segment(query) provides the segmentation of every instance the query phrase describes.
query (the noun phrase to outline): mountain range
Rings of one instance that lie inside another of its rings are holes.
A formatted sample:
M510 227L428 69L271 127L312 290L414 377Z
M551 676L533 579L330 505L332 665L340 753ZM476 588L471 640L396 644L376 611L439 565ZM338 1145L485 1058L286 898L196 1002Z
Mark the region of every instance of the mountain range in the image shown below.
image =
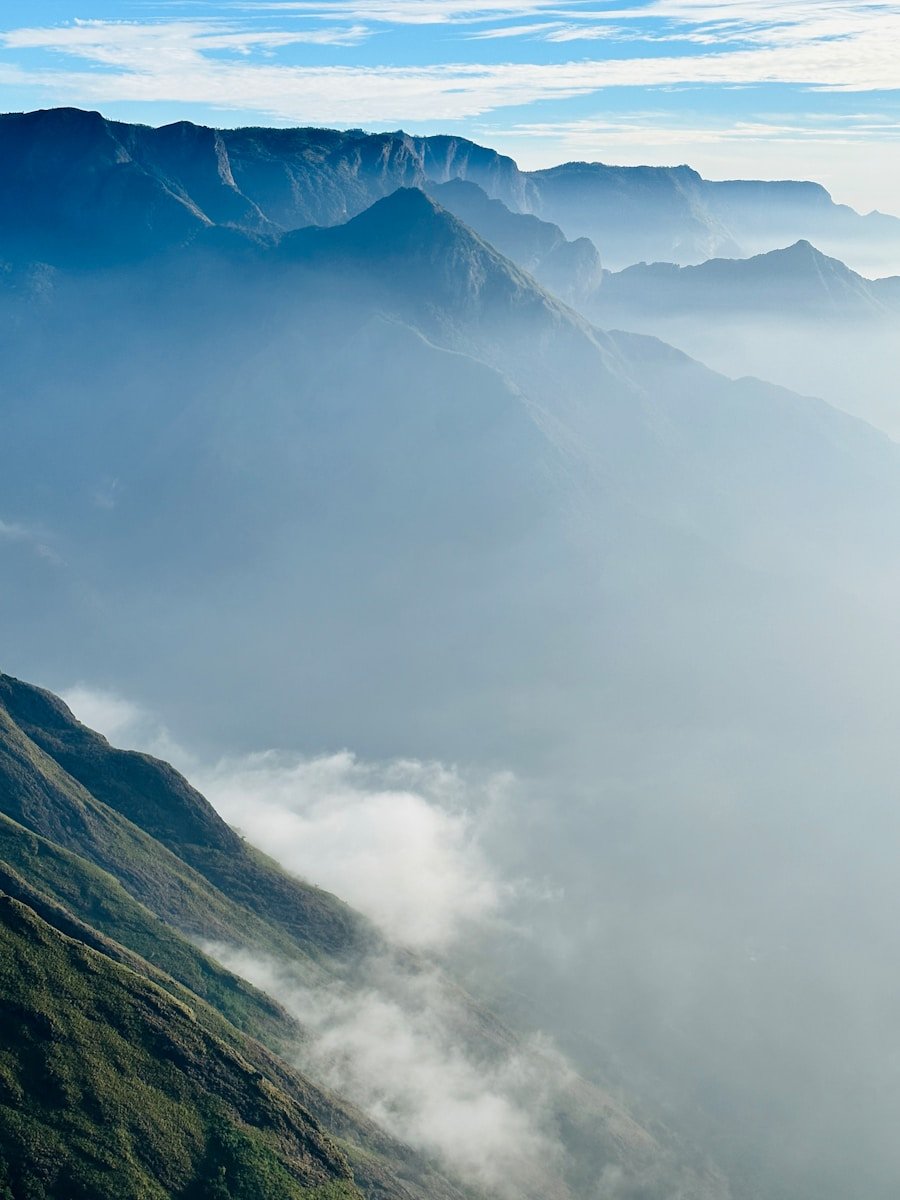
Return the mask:
M504 741L539 759L550 732L580 754L595 735L556 706L517 718L522 694L566 664L588 696L610 687L608 636L640 646L657 619L653 587L626 616L620 584L640 564L665 573L689 642L704 601L748 571L773 594L801 571L817 584L841 578L841 553L876 561L891 532L868 527L868 512L893 503L895 447L831 409L754 381L731 382L650 338L600 332L417 189L400 189L344 225L296 231L270 246L216 228L184 252L98 274L31 275L8 295L4 345L7 425L0 504L22 567L3 604L26 640L36 580L49 570L57 582L39 601L50 609L28 651L46 664L84 648L83 674L97 649L124 665L133 657L114 632L138 624L155 643L133 681L152 692L177 671L186 724L196 719L197 683L209 672L252 672L274 655L288 670L292 700L270 693L271 732L285 740L298 701L313 739L330 742L340 717L356 745L386 734L397 751L412 738L420 754L462 753L455 740L487 697L506 714ZM462 679L450 648L431 637L433 626L472 628L486 648ZM519 639L538 642L551 613L561 622L555 658L522 667ZM477 614L447 581L445 555L453 546L456 570L478 575L481 589ZM229 600L199 620L176 651L169 631L191 621L198 598L226 588ZM399 652L404 671L390 671L397 703L378 705L379 679ZM150 621L140 613L152 579L169 580ZM323 627L353 652L339 657L327 650ZM214 648L222 640L242 648L225 662ZM760 470L766 473L766 505L756 499ZM71 456L64 430L79 438L81 453ZM389 551L373 549L390 529ZM260 602L266 618L249 619Z
M396 188L466 181L511 210L557 224L568 239L592 239L608 267L618 269L639 261L665 260L689 265L712 257L767 251L802 237L868 270L873 262L898 263L900 220L876 212L864 216L836 203L819 184L800 182L707 181L690 168L615 167L599 163L570 163L542 171L522 172L513 160L462 138L312 129L261 129L215 130L182 122L156 129L106 120L98 113L68 108L0 117L0 167L4 176L2 257L12 253L74 265L150 253L210 225L235 226L262 237L311 224L341 224Z
M712 185L689 170L629 170L580 163L534 174L464 139L314 130L210 130L184 123L156 130L61 109L0 118L0 406L0 612L9 670L64 688L80 680L134 698L211 759L289 746L315 756L346 746L373 763L453 764L515 782L516 805L491 805L485 835L527 917L482 934L490 951L453 966L397 946L367 917L262 855L165 763L111 748L46 691L0 678L0 789L4 941L29 980L4 1058L5 1119L14 1122L33 1045L53 1059L26 1115L48 1158L4 1163L13 1197L29 1171L45 1190L115 1195L110 1166L124 1146L134 1186L182 1196L263 1194L388 1197L622 1197L757 1200L888 1200L900 1172L891 1140L890 1013L865 1008L864 981L891 958L890 862L859 848L858 809L892 845L886 770L895 740L899 448L887 435L836 406L757 378L730 378L647 333L649 322L687 314L695 325L801 308L867 323L892 307L892 283L868 281L811 247L840 237L888 257L894 223L844 211L813 185ZM422 1120L423 1094L390 1093L391 1054L360 1079L372 1014L398 1013L414 1068L429 1066L442 1019L439 1113L476 1113L451 1146ZM687 261L776 237L809 239L754 260L600 270L663 255ZM127 1082L146 1077L160 1046L159 1103L121 1107L121 1086L101 1069L113 1057ZM115 1122L92 1158L77 1099ZM867 864L867 887L840 891L851 846ZM501 1151L481 1104L526 1133ZM156 1150L177 1122L176 1158L163 1176ZM858 1078L872 1079L877 1103L846 1103ZM541 1048L539 1030L558 1038L573 1066ZM4 975L10 1005L20 976Z

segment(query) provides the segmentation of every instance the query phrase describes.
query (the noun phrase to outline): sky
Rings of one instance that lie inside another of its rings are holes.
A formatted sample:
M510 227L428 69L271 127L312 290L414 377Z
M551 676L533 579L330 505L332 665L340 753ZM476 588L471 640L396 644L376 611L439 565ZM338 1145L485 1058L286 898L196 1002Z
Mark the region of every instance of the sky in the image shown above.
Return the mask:
M900 0L618 0L83 0L0 0L0 112L69 105L98 109L109 117L158 125L182 118L226 127L244 124L309 125L458 133L511 154L527 169L575 159L627 164L690 164L710 178L812 178L824 183L837 199L860 209L900 213Z

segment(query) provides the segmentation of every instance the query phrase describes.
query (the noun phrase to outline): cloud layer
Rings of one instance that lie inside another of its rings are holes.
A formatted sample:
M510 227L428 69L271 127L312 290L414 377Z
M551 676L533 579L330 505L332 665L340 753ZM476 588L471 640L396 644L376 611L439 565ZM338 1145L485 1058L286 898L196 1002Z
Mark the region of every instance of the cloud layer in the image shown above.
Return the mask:
M367 765L348 752L309 759L270 752L222 762L210 769L193 772L196 783L225 818L293 872L333 891L372 918L389 937L408 945L422 947L444 946L468 925L497 914L503 893L478 849L476 804L482 812L507 784L503 777L468 784L458 773L437 764L401 761L385 765Z
M389 938L414 948L444 948L468 928L498 918L509 889L494 876L479 844L480 830L514 782L508 774L468 777L442 764L403 760L381 764L366 764L347 751L312 758L269 751L205 764L176 743L145 709L114 693L79 684L60 693L78 718L117 745L148 751L181 767L226 820L290 871L340 896L372 919Z
M359 1106L390 1133L437 1160L453 1176L505 1200L525 1200L558 1192L562 1151L552 1124L553 1104L573 1078L572 1070L546 1040L540 1038L486 1057L463 1003L438 973L411 975L386 962L370 964L371 982L359 988L323 987L311 989L292 976L290 967L223 945L203 947L221 963L279 1000L303 1025L309 1037L297 1051L298 1066Z

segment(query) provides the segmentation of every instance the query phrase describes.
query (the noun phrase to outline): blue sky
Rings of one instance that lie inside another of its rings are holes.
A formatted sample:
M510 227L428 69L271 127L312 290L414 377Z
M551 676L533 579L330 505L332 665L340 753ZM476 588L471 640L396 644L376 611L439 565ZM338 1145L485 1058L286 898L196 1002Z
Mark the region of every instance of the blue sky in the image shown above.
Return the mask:
M183 117L212 124L300 124L458 132L512 154L527 168L576 158L625 163L690 163L710 177L816 177L856 208L900 212L900 0L845 3L841 0L567 0L235 0L204 3L197 0L4 0L0 8L0 111L65 104L96 108L112 117L158 124Z

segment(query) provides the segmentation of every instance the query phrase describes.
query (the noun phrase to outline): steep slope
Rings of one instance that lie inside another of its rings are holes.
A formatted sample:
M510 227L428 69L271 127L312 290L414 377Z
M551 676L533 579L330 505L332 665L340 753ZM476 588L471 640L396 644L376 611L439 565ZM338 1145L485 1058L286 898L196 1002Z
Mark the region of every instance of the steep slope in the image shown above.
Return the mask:
M298 1036L298 1027L273 1000L233 976L131 895L113 875L58 844L37 835L3 814L0 818L0 884L4 890L34 907L33 897L15 890L16 877L27 879L33 888L50 896L81 921L121 946L126 947L221 1012L231 1024L275 1047L285 1047Z
M367 1196L424 1197L454 1200L463 1193L435 1165L382 1132L356 1109L302 1077L244 1035L249 1033L292 1059L307 1034L272 1000L229 974L138 903L105 872L7 818L0 818L0 888L66 934L141 976L190 1008L206 1032L238 1054L281 1092L310 1111L340 1138L358 1186ZM569 1078L554 1099L554 1112L572 1159L542 1183L543 1194L562 1198L581 1195L588 1180L608 1166L647 1178L658 1178L665 1170L679 1176L697 1197L720 1197L723 1184L713 1167L692 1168L689 1151L662 1129L649 1133L609 1097L581 1081ZM128 758L75 721L58 698L3 675L5 703L27 727L31 738L48 742L77 765L80 757L65 746L90 741L109 753L102 776L114 795L125 789L138 806L146 799L148 812L164 787L168 798L160 832L177 846L181 830L193 837L198 798L169 767L163 784L146 791L130 777ZM475 1052L483 1066L517 1048L517 1037L460 993L456 1053ZM17 774L4 776L0 794L7 809L15 809L20 796L45 774L39 751ZM404 972L434 974L434 969L401 954L391 969L400 981ZM248 944L239 926L218 938L261 955L264 943ZM282 950L277 960L286 968L299 965L307 985L316 978L303 970L303 963ZM67 815L59 791L48 803L59 810L60 830L65 829ZM375 985L360 961L362 994ZM5 750L14 742L8 729L0 731L0 746ZM64 1110L58 1117L66 1130L71 1117ZM475 1195L494 1195L489 1187L474 1189ZM456 990L448 986L443 1005Z
M25 905L0 892L0 1000L5 1014L0 1035L0 1184L10 1196L104 1198L135 1196L311 1198L358 1197L346 1162L312 1117L225 1044L209 1034L185 1005L133 971L55 930Z
M26 736L4 708L0 712L0 725L3 735L0 745L0 778L4 783L0 796L5 814L27 829L65 847L118 878L129 893L188 936L213 940L238 936L286 952L292 943L283 932L234 903L204 880L177 855L156 842L142 830L100 802Z
M335 898L293 879L254 850L221 820L209 804L171 767L146 755L115 750L103 738L76 722L64 704L56 698L3 676L0 680L0 699L5 717L87 791L91 797L125 818L124 830L135 826L168 848L228 898L268 922L282 928L311 955L359 955L372 941L373 935L359 918ZM32 813L20 809L12 815L28 818Z
M442 184L429 182L425 189L441 206L451 212L504 255L528 272L551 291L571 303L589 295L601 281L600 257L594 245L585 237L571 243L558 227L529 214L512 212L501 200L491 199L475 182L454 179Z
M407 1200L420 1196L457 1200L463 1194L429 1162L391 1137L356 1108L288 1067L306 1034L301 1025L269 997L226 970L128 895L112 876L3 817L0 832L0 890L25 905L59 931L149 980L188 1008L211 1036L228 1046L275 1087L316 1117L338 1142L352 1166L353 1176L363 1195Z
M292 1058L306 1035L303 1028L275 1002L220 966L178 931L207 942L246 947L292 966L307 983L321 983L327 974L304 958L276 924L261 922L190 872L171 852L119 818L57 767L8 719L0 725L0 807L25 819L28 828L4 815L0 820L0 888L25 903L64 932L142 974L203 1015L203 1025L310 1112L314 1112L338 1138L353 1164L353 1174L366 1196L405 1198L423 1196L457 1200L461 1192L426 1160L385 1133L359 1110L300 1076L255 1041L244 1041L237 1030ZM50 734L57 741L65 708L56 698L4 676L5 688L30 701L31 720L49 714ZM172 816L170 835L190 822L191 801L183 812L185 782L165 764L157 764L174 783L167 808ZM98 738L68 715L68 725L84 737ZM58 842L34 834L34 828L53 832ZM193 883L185 904L183 875ZM122 787L130 786L126 769Z

